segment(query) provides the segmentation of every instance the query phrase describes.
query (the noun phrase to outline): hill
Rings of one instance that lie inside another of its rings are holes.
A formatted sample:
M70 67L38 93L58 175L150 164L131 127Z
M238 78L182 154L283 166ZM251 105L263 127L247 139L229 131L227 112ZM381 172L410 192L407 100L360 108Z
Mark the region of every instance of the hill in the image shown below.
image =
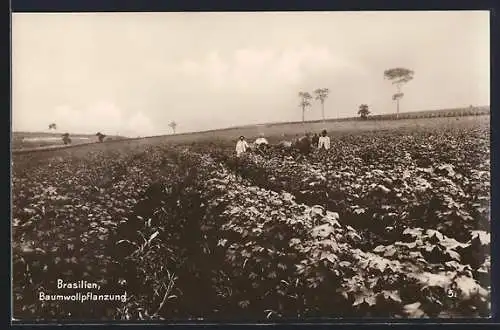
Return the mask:
M105 148L112 147L116 143L131 145L146 145L167 142L177 144L188 144L203 141L228 144L233 144L241 134L251 141L261 133L265 134L272 144L284 139L290 140L307 131L312 132L319 132L323 129L327 129L330 136L361 132L397 129L420 130L428 128L455 126L466 127L479 124L489 126L490 122L489 107L482 107L473 109L449 109L433 111L424 111L405 113L401 113L397 121L394 114L387 114L369 117L366 121L359 118L346 118L321 121L296 122L280 123L272 123L256 125L250 125L205 131L195 132L124 139L120 137L98 145L95 144L95 136L81 135L85 137L94 137L92 139L66 146L61 143L57 145L18 148L13 144L13 153L21 153L58 148L84 147L83 143L92 148ZM18 138L24 133L17 133Z
M490 114L490 106L481 106L479 107L455 108L432 110L427 110L408 112L400 113L398 118L395 113L389 113L383 114L371 115L366 119L371 121L384 120L392 120L415 119L431 118L452 117L474 116L481 115L486 115ZM291 122L283 122L267 123L256 125L246 125L233 127L228 129L239 128L244 128L252 126L270 127L291 124L303 124L299 121L295 121ZM348 121L359 121L361 118L357 117L347 117L335 119L326 119L325 123L341 122ZM315 120L311 121L307 121L307 124L314 123L323 123L323 120Z
M12 149L26 149L43 147L54 146L64 146L61 135L64 133L62 132L57 133L53 132L12 132L11 137ZM72 145L75 145L87 143L97 142L97 137L93 134L71 134ZM108 136L107 139L115 140L126 139L125 137L117 136Z
M464 118L464 121L475 121L477 116L486 117L489 122L490 106L482 106L480 107L455 108L435 110L419 111L400 113L398 119L394 113L375 115L370 115L365 121L358 117L349 117L336 119L332 119L307 121L303 124L301 121L268 123L248 125L243 125L219 129L210 130L177 134L160 135L141 138L167 138L171 141L195 141L201 139L224 139L229 136L233 139L237 139L240 134L248 138L252 138L262 133L271 138L288 138L308 132L318 132L323 129L327 129L330 135L338 133L355 131L360 130L375 130L405 127L410 128L417 127L419 128L426 125L441 125L457 121L457 117Z

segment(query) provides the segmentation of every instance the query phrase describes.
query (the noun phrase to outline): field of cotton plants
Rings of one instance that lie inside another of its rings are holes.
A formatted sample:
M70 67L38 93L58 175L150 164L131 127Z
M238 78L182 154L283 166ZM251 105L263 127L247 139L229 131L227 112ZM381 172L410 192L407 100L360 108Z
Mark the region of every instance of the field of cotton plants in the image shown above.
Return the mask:
M113 144L108 147L78 148L14 155L12 200L13 288L14 318L24 320L195 320L239 320L243 321L321 318L368 317L418 318L490 317L490 165L489 126L471 124L466 127L461 126L414 130L387 130L346 133L333 136L330 150L301 157L294 151L273 146L266 154L249 153L239 159L234 156L234 145L199 141L195 143ZM39 294L69 296L89 289L58 288L57 281L71 282L85 281L99 284L99 293L127 295L124 301L41 300Z

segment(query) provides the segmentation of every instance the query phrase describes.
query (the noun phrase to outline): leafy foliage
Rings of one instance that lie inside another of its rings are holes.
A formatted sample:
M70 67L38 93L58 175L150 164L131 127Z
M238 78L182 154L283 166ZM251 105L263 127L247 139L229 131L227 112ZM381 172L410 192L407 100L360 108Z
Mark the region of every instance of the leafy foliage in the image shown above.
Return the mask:
M393 84L399 85L402 84L406 83L412 80L414 75L414 71L411 70L406 68L397 67L397 68L388 69L384 71L384 78L391 80Z
M278 148L271 148L265 153L236 158L229 147L199 143L188 147L160 145L143 148L126 146L80 153L64 150L43 154L24 154L15 156L13 182L13 231L14 317L22 319L96 318L101 319L264 319L344 316L427 317L487 317L490 311L489 148L485 131L473 128L464 131L454 130L347 135L333 138L331 151L314 152L306 158ZM127 292L127 303L69 304L37 301L38 291L53 289L55 279L63 277L69 280L98 281L106 292Z

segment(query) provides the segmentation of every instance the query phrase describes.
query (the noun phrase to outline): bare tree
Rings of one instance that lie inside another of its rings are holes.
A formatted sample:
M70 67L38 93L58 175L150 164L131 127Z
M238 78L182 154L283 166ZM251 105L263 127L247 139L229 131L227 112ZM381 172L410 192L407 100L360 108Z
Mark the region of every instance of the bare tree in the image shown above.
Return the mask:
M169 123L169 127L173 130L173 134L177 133L176 132L177 123L174 121L173 121Z
M312 96L311 95L309 92L299 92L300 102L300 106L302 110L302 122L304 126L305 124L305 112L311 105Z
M368 105L364 104L361 104L359 107L358 113L363 120L366 120L370 112Z
M392 84L396 85L397 91L391 98L396 101L397 107L396 118L399 118L399 100L405 95L401 91L402 86L407 83L413 79L414 71L408 69L399 67L397 68L388 69L384 71L384 78L390 80Z
M320 89L316 89L314 92L316 95L315 99L320 101L321 102L322 110L322 118L323 122L325 121L324 104L325 100L328 96L329 92L329 89L327 88L318 88Z

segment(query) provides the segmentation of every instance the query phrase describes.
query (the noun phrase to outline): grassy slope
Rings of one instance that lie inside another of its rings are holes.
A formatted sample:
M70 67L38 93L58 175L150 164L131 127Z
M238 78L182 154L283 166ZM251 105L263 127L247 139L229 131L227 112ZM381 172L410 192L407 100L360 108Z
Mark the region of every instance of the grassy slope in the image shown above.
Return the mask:
M19 149L32 148L54 146L63 146L63 142L61 136L62 132L57 133L49 132L12 132L11 139L13 149ZM71 134L72 144L76 145L79 144L92 142L96 142L98 140L94 134ZM33 139L35 138L40 138L41 140L22 140L25 139ZM48 138L57 138L57 140L43 140ZM123 137L110 136L114 139L118 138L123 139Z
M92 150L96 150L122 148L126 148L141 145L153 145L167 142L177 144L188 144L203 141L209 141L221 144L233 145L239 135L245 135L250 140L257 136L259 132L264 132L272 144L283 139L282 133L286 134L285 138L292 138L298 133L303 132L303 128L302 124L282 124L263 127L253 126L206 132L150 137L135 139L118 140L98 144L94 143L77 146L71 149L61 148L60 153L69 152L85 153ZM448 126L459 127L483 126L489 127L490 123L490 116L483 116L455 117L409 119L405 120L363 121L330 122L326 124L330 136L371 132L390 130L425 130L429 129L433 130ZM306 123L306 129L318 131L324 127L321 123ZM45 152L42 148L40 152L48 156L57 151ZM34 151L15 151L14 149L13 154Z
M261 133L265 134L271 143L286 139L290 140L306 132L319 132L323 129L327 130L332 137L338 134L353 133L363 131L373 131L397 129L421 129L446 126L465 126L479 122L483 125L490 125L489 107L474 108L484 114L479 116L458 116L469 109L450 109L430 111L411 112L400 114L408 118L398 120L384 119L387 115L373 116L371 120L361 121L356 118L349 118L337 120L317 121L309 121L304 124L300 122L278 123L273 123L257 125L252 125L199 132L128 139L124 141L110 141L103 144L99 147L93 144L88 147L97 148L105 148L116 143L124 144L152 144L165 142L180 143L191 143L199 141L229 142L234 143L241 134L251 141ZM13 143L17 138L39 136L60 136L59 134L49 133L35 133L13 132ZM30 145L22 145L14 143L12 149L16 152L20 147L30 149ZM91 143L96 139L94 135L74 135L74 136L91 137ZM74 144L79 143L76 138ZM80 140L85 143L88 141Z
M12 132L12 137L13 139L34 138L61 138L61 137L64 132L52 133L54 132L18 132L14 131L16 132ZM70 136L73 138L83 138L96 139L96 138L95 134L71 134ZM116 137L114 136L110 136L114 138Z

